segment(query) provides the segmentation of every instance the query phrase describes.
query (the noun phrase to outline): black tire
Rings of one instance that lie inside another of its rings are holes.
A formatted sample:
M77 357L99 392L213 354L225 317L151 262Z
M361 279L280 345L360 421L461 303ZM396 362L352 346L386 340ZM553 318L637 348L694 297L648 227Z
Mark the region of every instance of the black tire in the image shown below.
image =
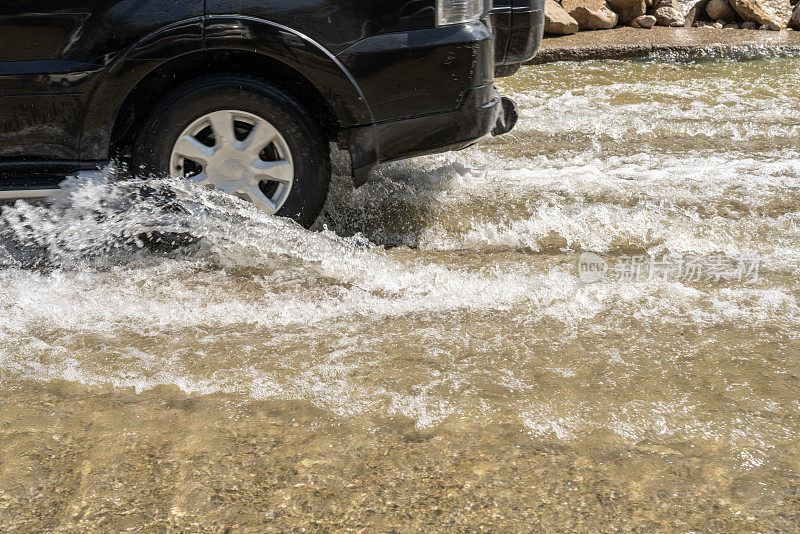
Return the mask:
M145 120L132 154L132 168L165 177L169 172L171 151L180 134L196 119L211 112L229 109L241 110L264 118L279 130L288 144L295 167L295 177L289 197L276 215L291 218L308 228L320 213L327 197L331 175L329 146L319 127L298 102L284 91L255 78L235 75L215 75L190 81L175 90L162 100Z

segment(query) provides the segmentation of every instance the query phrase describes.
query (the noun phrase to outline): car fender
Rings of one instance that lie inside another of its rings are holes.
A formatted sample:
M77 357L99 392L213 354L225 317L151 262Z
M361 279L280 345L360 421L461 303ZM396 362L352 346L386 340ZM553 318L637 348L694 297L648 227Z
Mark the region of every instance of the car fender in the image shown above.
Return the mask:
M338 59L321 45L302 33L281 24L257 18L240 15L217 15L206 18L205 45L208 50L242 50L260 53L280 61L301 74L313 84L324 96L343 127L357 126L374 122L370 108L358 84Z

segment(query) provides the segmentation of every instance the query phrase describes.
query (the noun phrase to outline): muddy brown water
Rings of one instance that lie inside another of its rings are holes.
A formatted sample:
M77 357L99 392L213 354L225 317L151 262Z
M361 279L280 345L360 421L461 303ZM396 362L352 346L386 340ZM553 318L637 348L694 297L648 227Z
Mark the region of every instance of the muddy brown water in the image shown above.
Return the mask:
M50 205L5 206L0 231L0 528L4 531L471 531L792 531L800 528L799 264L800 254L800 65L793 59L685 61L663 58L645 61L554 64L526 68L503 88L521 103L519 130L462 152L387 165L366 187L354 191L340 175L316 232L258 214L243 203L171 182L158 183L174 196L171 210L153 195L133 199L131 185L72 185ZM759 258L759 275L737 280L639 278L584 284L578 277L577 259L586 250L599 254L611 266L641 256ZM141 234L156 231L192 236L182 247L155 247Z

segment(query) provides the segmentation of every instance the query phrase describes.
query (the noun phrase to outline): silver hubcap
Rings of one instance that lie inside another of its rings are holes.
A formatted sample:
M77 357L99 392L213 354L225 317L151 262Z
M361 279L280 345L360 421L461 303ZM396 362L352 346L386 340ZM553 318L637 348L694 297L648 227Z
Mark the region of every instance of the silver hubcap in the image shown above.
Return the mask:
M250 201L266 212L274 214L284 205L291 191L294 178L294 167L290 150L284 138L272 124L257 115L237 110L221 110L202 116L185 129L176 142L172 150L170 166L172 175L185 178L202 185L215 188Z

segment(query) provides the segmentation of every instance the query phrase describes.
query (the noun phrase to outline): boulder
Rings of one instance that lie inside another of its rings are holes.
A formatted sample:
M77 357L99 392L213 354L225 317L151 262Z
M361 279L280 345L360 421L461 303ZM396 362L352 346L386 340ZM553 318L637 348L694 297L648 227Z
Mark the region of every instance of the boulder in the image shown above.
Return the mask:
M576 20L581 30L610 29L616 26L619 19L618 15L612 11L605 0L562 0L562 7L570 16Z
M735 13L726 0L710 0L706 6L706 12L711 20L720 20L731 21L735 20Z
M631 25L636 27L648 29L653 27L656 23L656 17L651 15L641 15L632 21Z
M681 11L683 12L686 24L687 27L691 26L695 27L695 23L701 23L705 13L706 13L706 6L710 0L692 0L693 3L688 11L684 8L687 6L681 6Z
M607 0L610 7L619 17L619 23L627 23L646 13L646 5L645 0Z
M800 4L796 4L790 19L789 22L789 27L796 29L800 28Z
M756 22L760 25L774 26L778 29L786 28L786 24L778 19L776 15L765 9L762 5L760 0L730 0L731 6L734 10L743 20Z
M550 34L567 35L576 33L579 29L577 21L572 17L554 0L545 0L545 32Z
M677 27L681 27L685 26L685 19L682 12L674 7L664 6L656 9L653 13L656 19L658 25L662 26Z

